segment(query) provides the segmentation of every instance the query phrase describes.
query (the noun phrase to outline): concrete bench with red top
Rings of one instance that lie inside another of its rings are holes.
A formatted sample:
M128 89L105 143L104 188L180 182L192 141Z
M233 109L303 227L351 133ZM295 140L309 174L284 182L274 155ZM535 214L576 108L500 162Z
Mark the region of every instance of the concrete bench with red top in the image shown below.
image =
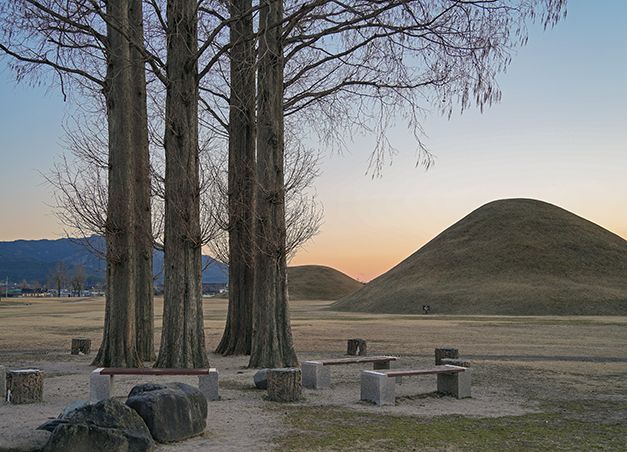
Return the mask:
M419 368L384 370L372 371L362 371L361 376L361 400L373 401L379 405L395 405L395 386L393 377L398 378L420 375L437 374L437 391L451 394L458 398L464 398L471 397L471 381L470 377L471 373L468 367L449 365L438 365L427 367Z
M400 358L392 356L364 356L360 357L335 359L318 361L306 361L301 363L302 377L302 386L315 389L327 389L331 387L330 370L330 366L353 364L373 363L374 370L381 369L389 369L392 367L397 367L400 363Z
M97 368L90 373L90 402L94 403L98 401L112 397L114 392L114 379L115 375L135 375L146 376L179 375L184 376L197 375L199 380L199 389L205 396L207 400L218 400L218 371L214 368L149 368Z

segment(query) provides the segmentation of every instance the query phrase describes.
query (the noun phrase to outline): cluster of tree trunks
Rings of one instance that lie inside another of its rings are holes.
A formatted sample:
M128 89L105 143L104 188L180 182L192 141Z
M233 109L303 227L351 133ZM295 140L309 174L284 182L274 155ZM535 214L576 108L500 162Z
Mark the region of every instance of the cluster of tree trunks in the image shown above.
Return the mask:
M229 219L230 300L225 333L216 351L225 354L251 354L249 367L288 367L297 365L288 313L284 148L285 111L298 112L315 107L325 130L375 130L378 140L371 159L377 167L382 164L387 142L385 132L394 114L403 114L418 137L424 90L430 88L441 111L451 114L454 98L464 111L473 100L481 107L498 101L501 95L494 77L508 65L515 40L526 41L525 19L539 17L547 27L565 15L565 0L477 2L432 3L403 1L342 3L321 1L288 3L281 0L233 0L200 7L196 0L166 0L165 16L161 10L162 2L119 0L81 2L17 0L0 4L0 50L26 65L15 70L19 79L36 65L51 67L59 77L82 78L92 89L104 93L108 126L108 195L104 229L107 264L107 295L103 341L93 364L110 367L140 367L144 361L154 360L154 330L150 168L145 64L165 90L165 217L164 221L165 287L163 327L157 367L207 367L202 308L202 234L200 222L199 138L199 85L203 76L217 67L210 65L228 56L231 66L228 122L217 120L229 135L228 201ZM145 45L143 4L154 9L155 27L165 35L166 48L151 53L162 37ZM215 30L204 29L206 42L198 49L198 14L214 24ZM216 51L211 64L199 71L199 58L208 48ZM219 41L226 26L231 30L227 43ZM210 95L223 102L228 97L218 90ZM258 17L258 30L254 30L254 14ZM99 66L106 60L106 76ZM287 99L285 89L295 90ZM418 139L418 148L428 154ZM227 4L229 18L222 13ZM294 63L286 72L286 61Z

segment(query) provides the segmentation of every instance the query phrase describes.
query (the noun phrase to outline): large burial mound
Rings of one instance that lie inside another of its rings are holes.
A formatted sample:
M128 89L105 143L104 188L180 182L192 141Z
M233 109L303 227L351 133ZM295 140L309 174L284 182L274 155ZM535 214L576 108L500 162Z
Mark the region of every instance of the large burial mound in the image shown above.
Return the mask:
M363 284L332 268L323 266L311 265L306 265L302 266L288 267L289 297L292 300L337 300L363 287Z
M356 292L331 305L333 310L381 313L423 313L423 306L428 305L432 314L539 315L627 315L627 241L599 226L554 205L531 199L510 199L491 202L474 211L441 233L390 271L372 281Z

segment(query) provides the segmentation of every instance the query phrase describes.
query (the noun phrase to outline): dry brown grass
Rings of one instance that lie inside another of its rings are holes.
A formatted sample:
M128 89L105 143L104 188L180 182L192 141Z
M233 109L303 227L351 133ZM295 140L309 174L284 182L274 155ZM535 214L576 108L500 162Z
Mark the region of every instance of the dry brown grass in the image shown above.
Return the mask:
M371 354L432 355L435 347L450 346L458 347L463 355L499 357L537 358L570 357L586 360L601 358L624 357L624 345L627 341L627 316L539 316L519 317L497 316L454 316L347 313L328 310L329 301L293 301L290 306L292 330L297 352L346 353L346 338L362 337L368 340L368 349ZM22 299L0 302L0 352L70 350L72 337L86 336L92 338L92 350L97 349L101 340L104 315L104 297L79 299L57 298ZM204 302L205 332L208 351L214 349L220 340L225 322L228 299L207 298ZM164 300L158 296L155 300L156 343L158 348Z
M256 369L246 369L247 357L221 357L211 353L211 366L219 368L221 401L210 404L210 417L206 435L182 443L160 444L157 450L183 452L202 450L235 452L241 450L275 450L275 441L280 441L284 450L311 450L311 438L298 431L302 421L314 435L330 436L331 446L317 450L352 450L365 425L370 433L383 423L400 422L394 435L385 429L361 450L380 450L378 441L389 442L395 437L404 438L415 429L416 422L449 435L443 444L458 441L452 450L506 450L497 445L490 449L468 448L466 442L477 442L476 434L461 442L456 433L463 423L472 432L485 431L485 440L489 442L499 429L525 428L540 423L548 430L533 435L564 445L569 433L585 422L588 429L587 440L595 440L591 432L616 425L623 433L627 404L627 361L623 347L627 340L627 317L557 317L452 316L345 313L326 310L329 301L293 301L290 307L295 346L301 361L345 355L347 338L358 337L367 339L369 354L398 354L408 366L432 364L434 347L458 347L462 356L472 360L473 398L460 400L433 396L435 379L423 378L409 379L397 388L397 406L381 407L359 401L359 367L343 366L332 371L333 389L320 391L305 390L305 400L288 406L267 401L262 392L253 389L252 379ZM70 355L71 337L92 337L92 351L98 347L102 334L104 298L74 299L20 299L0 303L0 364L9 368L38 367L46 370L44 404L0 406L0 441L16 428L28 433L48 418L56 416L66 404L87 397L91 357ZM204 301L205 329L208 350L212 350L222 337L228 300L212 298ZM132 386L143 381L121 379L116 385L117 397L123 397ZM156 298L157 347L162 313L162 298ZM327 425L338 417L344 421L332 435ZM548 422L565 422L558 438ZM393 450L445 450L415 448L419 441ZM559 450L590 450L586 447ZM540 447L531 447L527 450L547 450Z

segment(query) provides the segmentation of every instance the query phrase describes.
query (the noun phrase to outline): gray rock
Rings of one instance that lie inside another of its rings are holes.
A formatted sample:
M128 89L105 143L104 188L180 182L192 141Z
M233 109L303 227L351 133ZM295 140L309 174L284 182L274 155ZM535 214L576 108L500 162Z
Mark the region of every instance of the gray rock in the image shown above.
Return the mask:
M50 451L77 452L98 451L127 452L131 450L128 439L120 430L116 429L102 428L87 424L64 424L55 429L50 439L42 451L46 452Z
M57 426L43 449L44 452L78 452L89 451L134 452L154 451L155 443L146 425L140 416L134 410L114 399L106 399L94 404L90 404L74 409L65 418L69 423Z
M37 427L36 430L45 430L51 432L53 432L57 426L62 424L66 424L69 422L65 419L52 419Z
M9 430L3 429L0 438L0 452L40 452L52 434L45 430L35 430L31 428L23 429Z
M72 403L65 407L61 414L60 414L58 418L61 419L67 419L68 416L74 411L79 408L81 408L85 406L90 404L90 402L86 400L81 400L83 401L77 401Z
M184 439L202 433L206 427L207 411L207 401L204 395L198 388L182 383L175 382L164 384L147 383L135 386L129 394L126 404L138 412L148 427L154 439L158 441L172 441Z
M267 369L262 369L256 372L254 376L254 382L257 388L259 389L263 389L263 390L267 389L267 375L268 369L266 368Z

